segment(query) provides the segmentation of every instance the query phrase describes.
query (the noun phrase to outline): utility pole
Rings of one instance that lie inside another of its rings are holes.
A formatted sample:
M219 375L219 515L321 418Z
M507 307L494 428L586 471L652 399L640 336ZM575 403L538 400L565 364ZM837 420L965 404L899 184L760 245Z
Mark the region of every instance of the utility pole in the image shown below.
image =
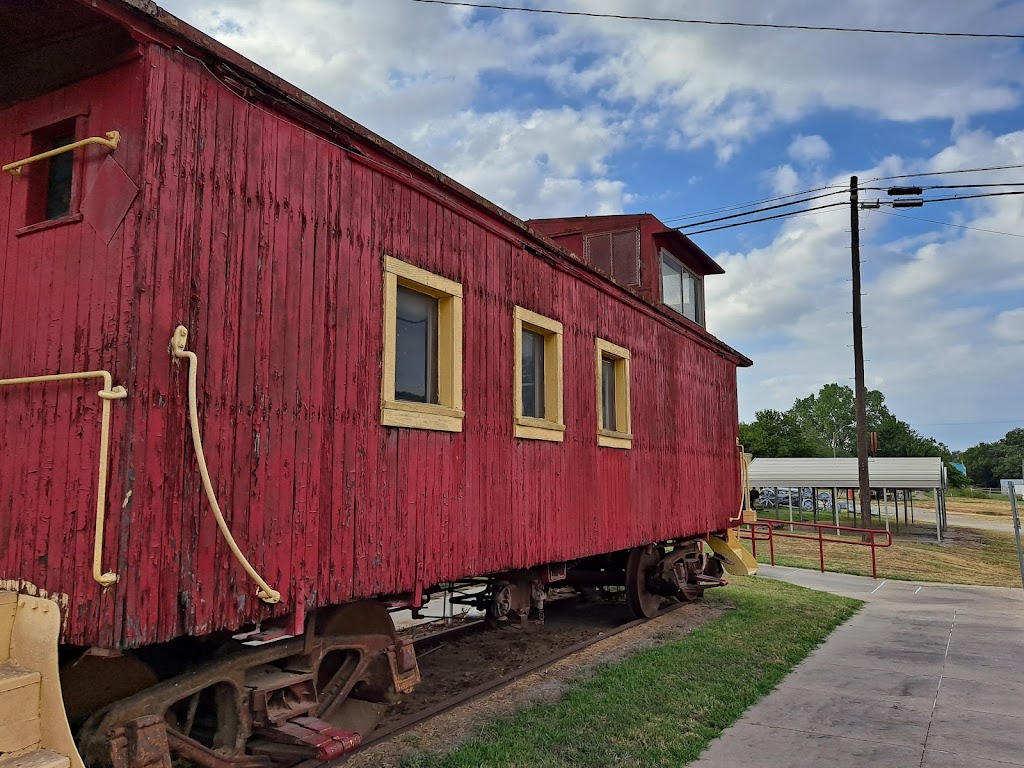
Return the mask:
M861 527L866 528L871 527L871 501L868 456L868 439L866 417L866 399L862 323L862 309L860 255L859 220L858 176L851 176L850 186L852 290L853 340L855 363L855 404L857 439L857 453Z

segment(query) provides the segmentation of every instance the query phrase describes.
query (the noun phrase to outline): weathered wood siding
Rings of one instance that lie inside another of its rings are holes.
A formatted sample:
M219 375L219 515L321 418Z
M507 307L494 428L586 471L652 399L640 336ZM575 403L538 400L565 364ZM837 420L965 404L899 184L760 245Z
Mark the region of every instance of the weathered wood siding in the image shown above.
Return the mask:
M0 554L0 577L18 577L71 596L67 641L135 646L242 624L271 613L223 545L203 496L186 426L186 368L173 363L167 345L176 323L186 324L200 361L201 414L210 469L235 537L258 570L285 595L275 614L367 596L403 592L449 579L553 561L722 528L738 503L736 364L638 300L568 260L538 256L523 248L523 234L365 145L355 154L238 97L193 60L153 45L145 63L146 122L125 144L145 149L144 185L133 210L140 228L120 234L124 246L78 245L72 226L54 232L47 248L68 264L61 272L10 254L14 238L0 228L5 243L1 375L27 370L110 366L131 395L115 408L109 555L124 578L102 599L88 572L91 535L92 443L71 425L98 423L98 402L52 391L49 401L5 399L5 422L34 441L0 494L0 533L10 529L20 555ZM386 428L379 423L383 259L386 253L463 283L466 429L458 434ZM565 323L565 443L513 439L513 308L516 304ZM594 346L598 336L632 350L633 450L597 448ZM46 491L25 469L43 460L61 468ZM63 430L37 430L60 407L95 411L64 418ZM50 511L49 534L36 524L42 497ZM110 94L94 88L94 111L101 112ZM26 318L18 307L45 304Z
M91 577L101 406L98 380L0 388L0 582L30 591L41 589L68 601L66 632L69 641L114 645L123 605L121 591L102 593ZM25 191L34 169L30 165L21 178L0 173L0 378L105 369L114 371L116 383L124 383L133 353L127 344L138 224L137 203L108 244L85 220L18 236L25 222ZM69 117L84 116L86 135L98 136L117 128L125 138L113 157L130 178L141 185L143 157L144 66L138 59L102 75L0 111L0 156L4 163L31 154L29 131ZM104 568L115 567L125 491L124 465L115 454L111 463L109 518ZM92 146L76 153L75 177L84 197L110 151ZM114 449L123 457L127 401L113 403ZM121 569L126 584L137 576L141 564L132 562L133 574Z

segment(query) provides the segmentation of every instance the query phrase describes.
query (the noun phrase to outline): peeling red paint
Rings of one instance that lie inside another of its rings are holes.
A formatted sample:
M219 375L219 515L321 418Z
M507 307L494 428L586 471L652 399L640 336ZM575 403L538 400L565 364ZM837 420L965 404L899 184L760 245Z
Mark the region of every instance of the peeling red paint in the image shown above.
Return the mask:
M0 111L0 157L20 155L20 127L80 104L92 135L118 128L125 140L114 154L89 150L82 157L80 182L88 184L108 154L140 190L108 243L82 222L18 237L20 180L0 177L0 377L106 368L130 397L115 404L104 563L115 564L121 582L104 594L90 576L100 406L92 387L76 385L0 389L0 441L20 447L0 464L0 530L12 532L0 556L0 578L23 579L68 596L73 609L63 639L74 644L132 647L367 596L403 593L449 579L550 562L723 528L738 502L736 365L743 361L535 238L527 249L522 228L450 192L436 177L411 173L378 145L353 139L355 153L236 95L193 59L152 43L143 57L80 83ZM460 434L385 428L379 422L383 255L388 254L463 283L466 429ZM519 305L565 323L565 443L513 439L513 306ZM265 607L221 540L203 496L186 424L186 372L168 354L168 340L180 322L200 360L200 413L211 474L236 540L261 574L285 596L278 608ZM625 346L632 352L633 449L597 448L594 337Z

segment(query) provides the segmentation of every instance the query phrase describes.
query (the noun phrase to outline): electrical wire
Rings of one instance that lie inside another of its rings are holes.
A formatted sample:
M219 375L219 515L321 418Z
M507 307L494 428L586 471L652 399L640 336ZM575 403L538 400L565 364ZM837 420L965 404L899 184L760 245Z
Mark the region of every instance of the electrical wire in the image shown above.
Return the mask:
M910 178L968 173L994 171L1024 168L1024 164L1011 165L953 170L934 172L926 172L884 177L880 177L864 180L865 184L881 181Z
M934 185L922 186L922 189L963 189L1001 187L1024 187L1024 183L1011 182L1005 183L977 184L949 185Z
M1024 34L960 32L948 32L875 28L781 24L648 16L532 8L491 4L463 2L458 0L412 0L414 2L483 9L567 16L694 25L741 27L785 30L838 32L959 38L1004 39L1024 39Z
M848 190L848 186L834 184L811 189L754 201L698 211L691 214L662 218L663 222L682 220L723 212L761 205L799 196L812 194L830 189Z
M941 225L963 229L993 234L1024 238L1024 234L1004 232L957 224L938 220L934 220L887 211L878 210L878 212L888 216L892 216Z
M695 227L726 220L749 216L768 211L808 202L832 196L837 194L841 194L845 190L838 190L819 195L800 199L748 211L690 223L673 229L682 229L685 227Z
M935 426L962 426L985 425L1017 424L1021 423L1024 419L1018 419L1014 420L994 421L975 421L963 422L937 423L915 424L916 427Z
M755 223L788 217L804 215L839 206L845 206L849 203L845 201L842 201L818 206L802 211L793 211L741 222L736 222L716 227L685 233L687 237L691 237L695 235L722 230Z
M826 190L835 190L825 194L745 212L697 222L690 222L673 228L676 229L699 226L723 220L745 216L823 198L848 191L848 186L834 184L794 193L787 194L761 200L709 209L691 214L662 218L665 223L693 218L704 215L730 211L751 207ZM1024 183L1008 182L1000 184L929 185L922 186L922 190L939 189L965 189L1015 187L1024 187ZM857 191L886 191L889 187L873 187L859 186Z
M835 207L848 205L847 200L814 207L803 211L793 211L780 214L727 224L721 226L685 232L688 237L735 227L809 213ZM955 195L950 197L926 199L925 203L954 201L999 196L1015 196L1024 195L1024 190L1008 192L984 193L973 195ZM710 220L706 222L700 222L688 226L700 226L706 223L711 223L717 220ZM759 212L753 211L746 214L737 214L736 216L749 215ZM685 227L677 227L678 231L683 231ZM884 201L883 204L891 204L891 201ZM735 218L735 216L721 218ZM770 210L770 208L764 208L763 210Z
M982 193L974 195L953 195L948 197L938 198L925 198L923 202L928 203L952 201L1001 196L1016 196L1024 194L1024 190L1019 191L1003 192Z

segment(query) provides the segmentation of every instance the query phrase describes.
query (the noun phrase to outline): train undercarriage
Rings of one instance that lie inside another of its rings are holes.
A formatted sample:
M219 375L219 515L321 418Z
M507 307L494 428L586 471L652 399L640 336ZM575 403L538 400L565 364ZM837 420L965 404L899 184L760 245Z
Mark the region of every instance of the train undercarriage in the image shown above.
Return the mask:
M266 631L216 638L187 638L122 654L78 649L55 649L59 625L52 624L48 639L20 640L23 650L30 642L51 644L42 677L50 676L50 698L58 662L63 709L52 706L41 709L41 722L39 734L4 744L4 683L4 669L23 670L16 642L8 640L9 654L0 656L0 768L79 768L83 765L117 768L146 768L184 762L211 768L280 768L325 762L355 749L380 721L390 705L412 691L421 678L411 641L399 637L386 607L378 601L367 600L317 611L307 618L305 632L297 637ZM640 547L563 564L487 577L450 602L473 604L494 620L543 618L547 589L552 584L572 586L580 591L622 592L631 612L638 618L655 616L665 599L694 600L707 588L723 584L721 558L706 553L702 537ZM22 596L16 600L18 615L26 620L44 600ZM71 733L78 751L66 760L42 762L39 753L67 755ZM4 636L0 632L0 655L4 651Z

